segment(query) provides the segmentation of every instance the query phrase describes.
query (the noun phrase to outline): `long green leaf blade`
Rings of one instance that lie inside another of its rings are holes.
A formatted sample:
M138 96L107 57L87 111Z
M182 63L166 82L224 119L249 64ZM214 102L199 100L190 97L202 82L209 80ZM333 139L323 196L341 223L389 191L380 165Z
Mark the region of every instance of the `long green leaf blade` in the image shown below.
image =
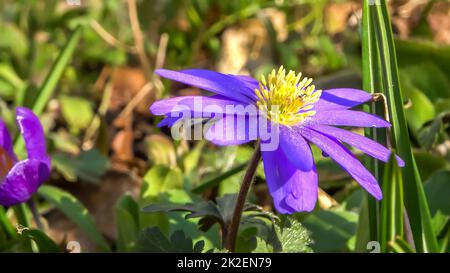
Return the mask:
M67 192L61 190L53 186L43 185L38 191L39 195L59 209L71 220L79 226L92 241L96 244L97 248L101 251L110 251L108 244L96 227L94 221L88 212L88 211L74 196Z
M384 197L381 203L380 214L380 243L382 252L386 252L388 249L388 243L394 241L397 236L401 238L403 237L403 193L401 185L402 177L400 168L397 166L397 162L394 156L392 155L389 162L384 171L384 175L382 183L382 189Z
M376 49L376 42L373 23L371 19L371 10L369 7L369 1L365 0L363 5L361 31L362 53L362 67L363 89L371 93L380 91L379 59ZM361 252L365 251L368 241L378 241L378 207L375 199L365 193L364 203L360 213L357 232L357 236L356 251ZM379 181L381 170L378 161L368 157L366 164L368 168L375 176ZM364 134L380 143L384 143L385 139L382 139L381 135L373 128L367 128ZM376 106L373 102L370 106L366 105L364 110L377 114L377 110Z
M369 6L372 10L378 45L382 66L383 84L384 90L387 97L392 126L393 146L396 148L407 165L403 168L405 203L406 209L410 219L412 231L416 248L420 252L437 252L437 241L431 225L431 218L422 183L418 169L412 152L408 129L404 111L402 94L400 88L398 69L392 30L389 16L386 5L386 1L371 1L373 5Z

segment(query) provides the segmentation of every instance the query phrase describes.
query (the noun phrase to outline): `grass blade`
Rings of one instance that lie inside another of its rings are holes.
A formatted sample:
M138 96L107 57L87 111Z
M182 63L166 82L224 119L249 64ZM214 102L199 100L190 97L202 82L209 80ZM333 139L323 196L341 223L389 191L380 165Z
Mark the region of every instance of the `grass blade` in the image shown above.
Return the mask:
M73 196L69 193L52 186L44 185L39 188L38 194L59 209L71 220L79 226L85 233L96 245L99 251L110 251L108 244L96 227L94 221L90 215L85 207Z
M362 67L363 89L371 93L379 92L381 88L380 64L378 54L373 22L371 18L371 10L369 7L369 1L365 0L363 6L361 31L362 51ZM357 232L356 252L364 252L369 241L378 241L378 206L376 200L366 193L365 194L363 208L360 213ZM366 162L367 168L374 174L378 181L380 181L382 170L381 166L377 160L369 157ZM365 128L365 134L366 136L380 143L385 144L386 140L382 131L378 132L375 128ZM365 104L364 110L371 113L383 116L384 112L377 104L373 103L370 106Z
M38 247L39 253L61 253L61 249L57 246L55 242L48 237L45 233L40 230L36 229L28 228L23 228L19 229L19 235L30 240L34 241Z
M412 231L416 248L418 252L437 252L437 241L431 225L431 218L420 175L412 152L408 129L404 111L402 94L400 88L398 69L392 30L389 16L386 5L386 1L370 1L374 24L377 36L377 42L382 66L383 89L388 101L390 116L393 127L392 126L393 145L407 165L403 168L403 174L404 180L403 187L405 198L405 206L410 219Z
M36 98L33 104L29 106L32 110L38 117L42 114L56 87L58 82L61 77L64 70L71 59L73 55L82 33L82 27L80 24L74 31L66 44L62 50L59 54L56 60L48 74L39 90ZM19 156L23 156L24 152L24 147L23 142L20 137L15 136L14 149ZM23 99L18 101L24 101Z
M139 206L129 193L121 197L117 203L116 210L116 217L117 239L117 248L118 252L130 252L135 249L139 231Z
M76 47L77 46L82 33L82 27L80 24L74 31L66 44L60 53L57 59L43 83L39 91L38 97L37 97L32 108L33 112L38 116L41 115L53 93L58 82L61 76L72 57Z
M82 26L78 26L72 34L69 40L60 53L56 61L51 69L39 91L36 99L30 107L37 116L40 116L53 93L58 82L64 70L72 56L81 36ZM19 223L26 227L30 226L26 216L24 204L19 204L13 208ZM23 158L25 153L24 141L17 135L14 139L14 152L21 158ZM24 101L23 99L19 99L19 101ZM25 95L25 92L21 93Z
M399 237L396 237L394 240L389 242L389 250L395 253L413 253L415 252L408 243Z
M380 243L382 252L386 252L388 249L388 242L394 241L396 237L403 238L404 223L403 222L403 193L401 185L402 185L402 176L400 168L397 166L397 162L394 156L392 155L384 171L384 175L382 183L382 189L384 197L381 203L380 214Z

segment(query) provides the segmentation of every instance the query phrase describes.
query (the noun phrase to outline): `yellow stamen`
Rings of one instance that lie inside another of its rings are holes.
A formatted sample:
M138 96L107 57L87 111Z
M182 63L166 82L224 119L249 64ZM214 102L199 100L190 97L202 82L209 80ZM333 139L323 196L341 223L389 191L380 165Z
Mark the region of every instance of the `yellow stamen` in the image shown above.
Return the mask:
M315 115L314 104L319 100L322 90L316 90L311 78L303 78L301 73L296 74L292 69L286 75L286 70L281 66L277 72L274 68L267 78L262 75L259 85L259 89L255 89L255 93L258 98L257 104L261 111L271 120L278 123L289 126L295 125L303 121L308 117Z

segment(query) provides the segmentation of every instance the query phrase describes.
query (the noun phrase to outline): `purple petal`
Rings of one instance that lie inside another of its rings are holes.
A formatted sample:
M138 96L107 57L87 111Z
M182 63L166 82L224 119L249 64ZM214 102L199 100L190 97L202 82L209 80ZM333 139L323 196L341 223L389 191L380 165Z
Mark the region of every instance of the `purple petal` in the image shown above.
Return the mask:
M290 214L297 212L306 211L311 212L315 206L318 194L318 179L316 170L314 165L310 170L306 172L296 169L285 156L284 152L280 149L271 152L263 151L262 153L262 157L267 184L272 197L273 197L275 207L279 213Z
M245 105L241 102L234 101L229 99L218 98L215 96L210 97L200 96L182 96L173 98L161 100L155 102L151 105L150 110L154 115L166 115L171 112L177 112L190 111L198 113L204 112L207 113L222 113L231 112L236 109L245 108Z
M216 121L210 121L215 123L210 126L205 135L205 138L210 141L217 145L226 146L243 144L253 140L257 139L258 135L258 118L254 116L226 115L224 117Z
M255 93L240 81L233 77L228 75L212 71L199 69L194 69L179 71L175 71L163 69L158 69L154 72L162 77L177 81L188 85L195 86L208 91L248 104L253 104Z
M292 129L291 127L281 126L280 129L280 145L284 153L289 160L292 165L298 169L305 171L310 171L314 164L312 153L309 145L303 137L299 134L297 130Z
M28 158L32 159L36 159L44 161L50 165L50 160L46 152L46 145L45 140L44 131L40 122L37 116L29 109L22 107L16 107L16 118L20 131L25 143L26 149L28 154Z
M4 206L12 206L27 201L37 190L41 184L47 180L50 174L50 170L47 164L42 161L34 159L26 159L15 164L4 180L0 182L0 204Z
M5 123L0 119L0 148L2 148L13 161L17 161L16 157L13 151L13 148L11 136L9 132Z
M315 126L310 126L310 128L328 136L333 137L350 145L375 158L388 163L390 157L391 151L382 145L370 139L355 133L342 129L330 126L324 125L313 125ZM398 156L396 156L397 161L399 166L402 167L405 165L404 161Z
M342 110L348 109L371 100L372 98L371 94L365 91L356 89L346 88L335 89L323 90L319 101L314 105L317 111Z
M167 126L168 127L172 127L176 122L182 118L183 117L166 117L157 124L157 128L158 126L159 128Z
M259 89L259 82L255 79L249 76L245 75L233 75L227 74L237 79L242 82L245 86L251 90L258 89ZM257 99L257 98L256 94L253 93L252 98L254 98L256 101Z
M312 122L315 124L319 124L339 126L371 127L377 128L382 127L391 127L390 123L379 117L361 111L345 110L337 110L335 111L318 111L312 118Z
M313 143L326 153L349 173L359 184L378 200L381 200L382 196L381 190L375 178L356 158L349 150L335 139L328 136L305 127L302 130L302 135L309 141Z

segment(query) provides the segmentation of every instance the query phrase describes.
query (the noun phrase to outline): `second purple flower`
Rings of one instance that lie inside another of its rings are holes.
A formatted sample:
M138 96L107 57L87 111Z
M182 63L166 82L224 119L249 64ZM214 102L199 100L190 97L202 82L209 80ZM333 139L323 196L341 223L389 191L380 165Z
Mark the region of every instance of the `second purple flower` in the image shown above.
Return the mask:
M16 118L20 133L24 140L27 153L27 158L19 162L13 151L12 138L4 122L0 118L0 205L11 206L28 201L37 190L41 184L47 180L50 174L50 158L47 154L46 149L44 132L38 117L29 109L22 107L16 107Z

